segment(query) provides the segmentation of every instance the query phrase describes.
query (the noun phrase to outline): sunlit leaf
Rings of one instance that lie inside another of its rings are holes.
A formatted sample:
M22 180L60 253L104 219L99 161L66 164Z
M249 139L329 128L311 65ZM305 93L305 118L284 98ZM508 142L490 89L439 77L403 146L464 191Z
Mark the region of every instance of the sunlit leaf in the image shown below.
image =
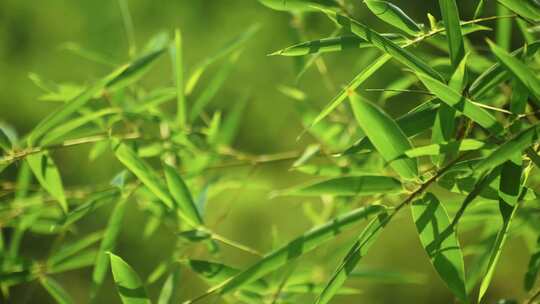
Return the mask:
M121 299L124 304L149 304L151 303L147 295L144 287L137 273L121 258L109 252L112 273L117 289Z

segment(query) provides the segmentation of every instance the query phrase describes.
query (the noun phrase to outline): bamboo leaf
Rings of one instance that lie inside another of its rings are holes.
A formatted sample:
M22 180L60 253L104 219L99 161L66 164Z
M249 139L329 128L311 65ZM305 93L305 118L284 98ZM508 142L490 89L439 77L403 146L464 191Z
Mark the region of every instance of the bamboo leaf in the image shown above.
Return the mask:
M174 65L176 87L177 103L177 118L176 116L178 126L182 129L185 127L186 117L186 112L184 82L184 75L183 59L182 38L181 33L178 28L175 32Z
M498 134L503 128L501 124L489 113L485 110L476 105L469 99L465 97L445 84L429 76L422 74L416 74L419 78L429 90L445 103L455 109L494 134Z
M498 0L499 3L505 6L517 14L521 16L532 20L536 22L540 22L540 8L537 3L534 3L534 0Z
M397 6L391 3L386 1L370 0L365 0L364 2L370 10L375 15L382 20L391 25L409 34L414 36L418 34L421 30L420 26L408 16Z
M137 273L121 258L111 253L109 253L110 260L113 277L119 294L123 303L126 304L150 304L151 302L148 298L144 287Z
M469 89L469 95L476 99L484 95L488 91L508 78L510 74L506 68L498 62L497 62L480 75L471 85ZM535 55L540 48L540 42L535 42L525 47L517 49L510 54L513 58L523 54L523 58L527 59Z
M95 264L92 275L91 299L95 299L96 295L104 281L107 272L109 267L109 260L107 257L107 252L114 250L119 235L127 205L127 197L123 197L115 206L109 219L104 236L100 244L98 254L95 260Z
M425 156L434 156L438 155L445 154L451 151L472 151L476 150L492 148L494 146L484 142L472 139L466 139L459 141L451 141L446 143L438 144L432 144L415 148L410 150L405 151L404 155L400 157L408 157L413 158Z
M396 122L405 135L410 138L415 136L427 130L433 126L436 114L439 106L431 101L427 101L404 115L396 119ZM365 150L373 149L373 146L368 137L363 137L352 146L342 153L344 155L349 155Z
M159 296L157 304L172 304L179 302L178 296L179 298L179 293L181 274L179 265L175 265L164 283Z
M451 63L455 70L463 59L465 55L463 36L461 30L459 13L457 5L455 0L439 0L439 4L446 31L448 39Z
M525 87L529 90L530 94L534 96L537 104L540 105L540 81L537 77L535 73L524 63L517 59L513 56L500 47L496 45L492 42L488 41L491 50L495 55L504 67L515 77L520 80Z
M180 175L175 168L169 165L165 164L163 166L166 180L168 188L176 204L185 215L185 216L189 221L189 223L194 229L203 224L203 220L196 207L191 194L186 184Z
M113 150L118 160L128 169L157 197L161 200L167 208L174 209L174 200L169 194L165 186L159 177L151 167L143 160L129 147L123 143L117 142L113 144Z
M484 158L474 166L474 170L479 174L502 164L511 158L517 153L521 154L526 149L535 143L540 139L540 125L535 125L523 131L511 139L501 145L494 151L491 154Z
M260 3L272 9L282 11L301 12L312 11L316 11L314 5L327 7L325 8L339 7L339 3L334 0L272 0L259 0Z
M457 298L464 302L467 302L467 297L465 281L463 255L454 228L450 223L450 220L444 207L433 194L427 193L423 198L413 202L411 209L421 242L437 272Z
M55 300L57 304L68 304L75 303L70 296L62 286L55 280L49 277L45 276L40 278L40 283Z
M416 72L426 74L436 79L443 80L442 76L425 62L402 47L396 44L389 39L385 37L363 24L342 14L329 11L324 12L335 22L340 26L361 38L373 44L377 48L411 69Z
M218 52L212 56L206 59L196 67L189 77L185 85L185 94L190 95L193 91L202 75L210 65L222 58L223 58L234 52L244 45L259 29L259 25L252 25L246 29L246 31L242 33L237 37L233 39L220 48Z
M347 97L350 92L355 90L370 77L376 72L386 63L391 59L391 55L383 55L377 59L367 67L365 68L338 93L325 107L316 117L311 124L311 127L318 123L327 116L343 102Z
M102 239L104 235L102 231L97 231L99 232L92 233L79 239L72 243L66 245L62 247L53 253L48 259L47 264L52 265L58 264L62 262L62 260L68 259L70 257L75 255L84 249L85 249Z
M388 215L385 213L380 213L376 218L372 220L362 232L343 260L334 273L332 277L328 282L326 286L318 297L315 303L318 304L325 304L330 302L334 295L336 295L346 280L352 273L359 262L367 253L371 246L379 236L388 221Z
M232 54L211 80L209 84L195 101L190 111L189 120L193 121L202 113L204 109L212 99L213 99L225 82L225 81L230 74L235 65L240 53L237 52Z
M406 151L413 147L406 136L393 119L392 119L380 109L370 102L362 99L359 95L353 93L350 97L352 108L357 121L363 131L373 144L377 150L388 163L389 161L391 167L404 178L411 179L418 175L417 162L412 159L396 159Z
M320 246L325 242L333 238L337 234L349 229L357 223L367 218L386 209L378 204L357 209L335 218L323 225L314 228L277 249L268 254L262 259L237 275L222 283L214 287L201 297L217 292L221 294L225 294L242 287L260 278L284 265L288 262ZM186 303L193 303L195 300L191 300Z
M8 150L9 152L12 148L12 144L11 141L2 128L0 128L0 149L1 149L7 152Z
M26 160L34 175L44 189L58 201L64 213L68 213L68 205L66 200L61 176L52 158L48 154L47 152L33 154L28 156Z
M398 193L402 191L402 186L398 179L384 176L369 175L355 176L340 177L310 184L305 186L300 186L278 192L279 194L293 196L314 196L327 195L350 196L359 196L372 195L380 193L390 194L394 193Z
M107 82L106 86L108 90L114 91L119 90L128 86L134 83L139 80L147 73L158 58L166 51L166 47L162 47L162 48L155 50L143 55L131 62L115 77Z

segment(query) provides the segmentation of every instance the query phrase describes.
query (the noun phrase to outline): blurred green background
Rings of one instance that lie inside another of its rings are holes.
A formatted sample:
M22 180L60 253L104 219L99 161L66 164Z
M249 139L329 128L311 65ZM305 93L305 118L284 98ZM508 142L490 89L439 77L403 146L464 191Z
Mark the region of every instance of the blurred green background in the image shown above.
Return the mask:
M137 46L141 48L155 33L182 28L185 49L185 60L188 70L218 50L221 46L253 24L260 24L261 29L248 43L224 88L212 102L211 107L225 110L248 93L253 96L242 119L240 134L235 143L236 149L255 154L265 154L301 150L311 141L308 137L295 141L302 127L293 101L276 90L279 85L294 85L297 71L295 59L265 56L271 52L298 42L298 36L289 26L296 21L287 13L273 11L252 0L214 0L144 1L130 0L129 4L135 29ZM73 42L102 54L119 64L129 61L127 39L118 2L107 0L77 1L48 0L44 2L12 0L1 0L0 5L0 120L14 127L19 134L25 134L58 104L37 100L41 92L28 77L30 71L54 82L88 83L110 71L110 67L90 62L60 48L65 42ZM208 203L208 222L228 237L267 252L272 246L274 230L279 232L277 242L282 243L310 228L309 222L303 219L303 204L321 204L317 200L297 199L268 199L269 190L284 188L304 179L301 175L289 172L287 163L275 163L254 168L237 168L235 173L263 186L261 190L244 188L229 191ZM419 243L408 213L404 212L384 233L362 264L363 268L397 270L426 276L421 284L390 284L351 279L348 285L361 288L362 295L337 297L333 303L452 303L452 296L433 270ZM320 109L368 62L378 54L367 50L351 50L324 56L330 82L326 84L314 67L300 80L299 87L308 94L310 103ZM147 276L171 248L172 236L159 232L149 241L140 241L145 215L133 209L129 213L121 235L117 253L126 259L143 277ZM87 160L88 146L60 150L54 155L67 185L82 185L90 183L106 183L120 166L107 155L92 163ZM528 259L523 241L513 238L506 246L489 295L489 303L503 296L522 298L522 278ZM331 242L298 262L298 268L313 272L323 283L346 251L358 226L352 233ZM85 270L57 276L78 303L85 303L91 270ZM12 297L12 303L48 303L53 300L36 283L15 287ZM418 21L426 22L425 14L432 11L438 17L437 1L393 1ZM327 37L332 30L331 24L322 16L305 17L305 36L311 38ZM174 84L168 60L163 59L144 82L148 87ZM37 257L47 251L51 238L31 236L24 239L23 253ZM192 274L184 272L182 283L183 298L188 299L201 293L207 286ZM400 72L401 66L389 65L365 86L380 89ZM227 248L223 257L229 264L244 268L255 259ZM404 112L418 102L407 95L389 101L388 107L393 114ZM104 209L85 222L81 231L92 231L103 228L110 209ZM387 28L356 3L356 17L381 30ZM109 279L100 296L100 303L118 303L119 299ZM462 19L471 19L473 5L462 1ZM161 285L162 281L148 287L151 296L155 298ZM212 77L214 67L202 79ZM220 303L213 298L206 303ZM226 220L219 220L224 214L228 214ZM474 243L475 236L466 236Z

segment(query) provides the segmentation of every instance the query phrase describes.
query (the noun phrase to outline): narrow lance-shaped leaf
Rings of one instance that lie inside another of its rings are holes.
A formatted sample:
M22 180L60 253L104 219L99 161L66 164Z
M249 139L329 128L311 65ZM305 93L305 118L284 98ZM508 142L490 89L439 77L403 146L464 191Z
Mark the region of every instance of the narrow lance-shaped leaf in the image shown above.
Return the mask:
M68 304L75 303L65 289L55 280L49 277L45 276L40 278L40 283L55 300L57 304Z
M96 295L104 281L107 272L109 267L109 260L106 253L114 249L121 229L124 216L127 206L127 197L122 197L115 206L109 219L104 236L100 244L98 254L95 260L95 264L92 275L91 299L95 299Z
M428 89L431 92L437 96L441 100L448 105L452 107L494 134L498 134L503 128L502 126L490 113L476 105L469 99L438 80L424 74L416 74L419 78Z
M66 214L68 211L68 206L64 191L63 185L60 174L52 158L48 155L47 151L26 156L26 160L34 175L44 189L59 202L62 209Z
M472 139L465 139L461 141L451 141L446 143L440 144L433 144L419 147L406 151L402 157L408 157L412 158L424 156L434 156L444 154L455 151L471 151L490 148L494 146L484 142Z
M53 128L64 122L66 118L77 111L89 102L93 97L102 92L103 89L112 81L116 79L130 67L128 66L124 66L114 71L105 77L99 80L90 87L76 97L71 100L66 104L48 116L37 125L28 137L28 142L31 146L38 142L39 139Z
M8 136L7 136L2 128L0 128L0 149L7 151L11 150L12 146L11 142Z
M482 280L480 287L478 298L479 304L484 296L492 280L495 270L508 234L511 223L519 207L519 199L523 184L528 179L528 171L525 171L524 178L522 179L523 166L522 162L521 151L514 153L509 160L502 165L500 178L499 193L499 209L502 216L503 224L497 235L495 242L492 248L486 274Z
M204 225L203 220L193 200L191 193L186 184L175 168L164 163L164 168L165 176L168 188L174 200L180 209L180 211L183 215L182 218L188 221L188 222L194 229ZM214 242L210 242L210 247L212 251L217 250L217 246Z
M144 287L137 273L121 258L111 253L109 253L112 272L117 289L121 299L124 304L151 304Z
M50 266L61 263L64 260L76 254L92 245L102 239L103 235L103 231L97 231L99 232L92 233L81 238L60 248L60 249L56 251L48 258L47 263Z
M336 8L340 6L336 0L259 0L260 3L272 9L282 11L299 12L312 11L316 11L315 5L319 6L323 6L327 8Z
M475 165L474 168L475 172L479 174L502 164L511 158L517 153L521 154L522 150L523 151L535 143L540 139L540 125L535 125L523 131L513 138L501 145L494 151Z
M397 124L407 137L413 137L427 130L433 126L434 121L439 105L434 103L432 99L415 108L406 114L396 119ZM363 150L369 150L374 148L368 137L363 137L352 146L342 153L343 155L347 155L359 152Z
M511 73L502 65L498 61L480 75L471 85L469 89L469 94L474 100L482 96L487 92L508 78ZM536 54L540 47L540 42L534 42L524 47L519 48L510 53L511 57L515 57L523 55L523 59L528 59Z
M159 177L149 165L145 162L129 147L126 144L118 142L113 142L113 149L115 154L119 161L137 177L146 187L164 203L167 208L174 209L174 201L167 191L163 183Z
M447 213L444 207L433 194L427 193L424 197L413 202L411 209L421 242L437 272L457 298L464 302L467 302L467 297L465 281L463 255L454 228L451 224Z
M116 77L111 80L107 83L107 89L113 91L119 90L128 86L134 83L143 77L147 73L158 58L166 51L165 47L158 49L150 52L129 63L125 69Z
M540 105L540 81L537 76L527 65L511 55L501 48L490 41L488 41L491 50L499 60L503 66L509 70L513 76L520 80L534 97L536 97L532 99L535 100L538 105Z
M417 161L413 159L396 159L406 151L411 149L412 146L408 139L393 119L372 103L366 100L362 100L359 95L352 93L350 99L354 114L359 125L378 151L387 162L390 162L391 167L404 178L411 179L418 175Z
M456 110L447 104L443 103L438 110L432 130L432 143L439 144L451 141L454 137L455 132ZM449 87L461 93L466 83L466 74L467 70L466 68L467 56L465 56L454 71L454 73L449 82ZM448 150L446 154L439 156L434 156L433 159L434 163L440 166L448 159L452 159L457 151L455 150Z
M386 63L391 59L391 55L383 55L377 59L367 67L365 68L339 92L337 96L334 97L316 117L311 124L311 128L327 116L343 102L348 96L349 92L356 90L359 86L363 83L376 72Z
M176 121L180 129L183 129L185 127L186 119L186 112L185 95L183 74L184 72L183 60L182 39L181 33L178 28L175 32L174 64L175 78L176 87L177 103L177 112Z
M536 22L540 22L540 6L533 0L496 0L501 4L505 6L519 15L528 19L530 19Z
M204 109L208 104L215 96L223 85L225 81L231 72L234 67L237 59L241 53L237 52L232 54L211 80L208 86L204 90L201 94L194 102L189 115L189 120L193 121L202 113Z
M179 265L174 265L161 290L158 300L157 304L170 304L179 303L179 293L181 285L181 274Z
M367 253L371 246L376 240L389 220L389 215L385 212L379 214L376 218L372 220L362 232L341 263L336 270L332 277L316 300L315 304L327 304L337 294L339 290L354 270L359 262Z
M391 56L398 61L418 73L424 73L436 79L443 80L442 76L425 62L402 47L396 44L387 38L363 24L344 15L329 11L325 11L329 18L345 29L351 32L361 38L371 43L383 52Z
M206 59L195 68L188 79L185 85L185 94L190 95L196 86L200 78L207 68L212 64L222 58L227 56L237 50L249 40L259 29L259 25L253 25L248 27L246 31L242 33L237 37L220 48L218 52L212 56Z
M389 24L409 34L414 36L421 32L421 29L418 24L405 14L405 12L395 5L391 3L386 1L370 0L365 0L364 2L371 11L379 18Z
M282 49L270 54L269 56L303 56L311 54L317 54L341 51L349 49L359 49L373 47L372 44L355 35L345 35L342 36L326 38L304 42ZM403 36L395 34L380 34L383 36L397 42L404 39Z
M336 235L350 228L362 220L367 218L372 215L379 213L385 209L382 205L372 205L371 206L359 208L336 218L321 226L316 227L309 231L268 254L262 259L234 277L212 288L200 298L213 293L218 292L222 294L228 293L260 278L284 265L288 262L320 246L325 242L331 239ZM185 303L192 303L196 300L192 300Z
M439 0L439 4L444 23L445 28L449 46L451 63L454 69L459 65L465 55L464 43L461 30L459 14L458 8L455 0Z
M388 194L401 192L403 190L401 184L398 179L384 176L367 175L363 176L354 176L340 177L303 186L296 187L278 192L280 195L307 196L334 195L343 196L360 196L377 194L382 193Z

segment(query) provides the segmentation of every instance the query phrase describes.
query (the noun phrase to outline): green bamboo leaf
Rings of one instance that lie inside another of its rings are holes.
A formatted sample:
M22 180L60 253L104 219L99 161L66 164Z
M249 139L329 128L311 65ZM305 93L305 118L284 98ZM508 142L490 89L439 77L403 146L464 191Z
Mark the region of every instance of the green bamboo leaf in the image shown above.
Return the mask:
M101 231L97 231L99 232L92 233L81 238L72 243L63 246L52 254L47 260L47 264L52 266L60 263L64 260L72 256L76 255L76 254L94 244L103 238L104 233Z
M502 165L500 179L499 189L498 193L500 198L501 199L508 204L514 206L518 201L522 189L521 185L522 165L522 159L521 152L517 152L507 161Z
M362 232L332 276L325 287L316 300L315 304L324 304L329 303L333 296L337 294L346 280L351 274L361 259L365 256L372 245L376 240L389 220L389 215L385 212L379 214L376 218L372 220Z
M464 44L463 37L460 24L460 20L458 8L455 0L439 0L439 4L448 39L449 48L451 63L455 70L463 59L465 55Z
M434 103L431 101L427 101L404 115L396 119L396 122L405 135L410 138L415 136L427 130L433 126L435 118L439 105ZM368 137L363 137L352 146L342 153L342 155L349 155L365 150L370 150L374 148Z
M490 258L488 265L487 271L481 283L479 292L478 297L478 303L481 302L490 284L494 274L496 266L502 252L502 249L506 241L511 223L517 212L519 205L518 203L513 207L503 201L499 201L500 209L503 216L503 224L492 247Z
M363 131L373 144L377 150L388 163L389 161L391 167L404 178L411 179L418 175L417 160L409 159L396 159L406 151L413 147L406 136L393 119L389 117L386 113L370 102L366 100L362 100L360 96L354 93L350 95L350 99L354 114L358 123Z
M510 54L500 47L496 45L492 42L488 41L491 50L495 55L501 63L511 74L522 82L522 83L536 99L534 99L540 106L540 81L535 73L524 63Z
M25 159L34 175L44 189L58 201L64 213L68 213L68 205L66 200L62 181L60 173L53 160L48 154L47 151L30 155Z
M0 149L1 149L7 152L8 150L9 152L12 148L12 144L11 141L2 128L0 128Z
M223 282L241 273L242 271L224 264L210 261L189 259L183 262L189 269L211 284L215 284ZM268 283L262 279L258 279L244 285L241 289L253 292L264 293L269 289Z
M537 280L538 275L540 272L540 237L537 242L535 251L531 254L531 257L529 261L527 273L525 275L524 286L526 291L530 291L535 285L535 283Z
M226 145L230 145L233 141L239 129L242 118L245 110L250 99L249 95L246 95L245 97L234 103L233 107L225 118L220 130L218 141L221 144Z
M184 70L183 59L182 38L180 30L176 28L175 35L174 62L175 79L176 85L177 107L177 118L176 116L178 126L182 129L184 128L186 120L185 90L184 87Z
M118 203L115 206L109 219L104 236L100 244L98 254L95 260L95 264L92 275L91 299L94 299L103 283L109 268L109 260L107 257L107 252L114 250L119 235L127 205L128 202L127 197L122 197Z
M456 110L443 102L438 110L432 130L432 143L439 144L446 143L452 140L455 136L456 129L455 131ZM467 73L466 65L468 56L465 56L456 68L449 82L449 87L461 93L466 84L466 71ZM435 155L431 158L436 165L440 166L447 160L453 158L457 151L457 150L448 149L444 155ZM446 147L450 148L453 146L448 146Z
M402 47L396 44L387 38L363 24L342 14L330 11L325 11L329 18L335 22L340 26L361 38L373 44L377 48L411 69L416 72L426 74L436 79L443 80L442 76L425 62Z
M57 304L68 304L75 303L72 299L71 297L61 285L55 280L49 277L45 276L40 278L40 283L55 300Z
M307 55L341 51L349 49L359 49L373 47L372 44L355 35L346 35L342 36L319 39L300 43L299 43L272 53L268 56L303 56ZM396 34L381 34L381 35L399 44L404 39L403 36Z
M498 0L499 3L505 6L519 15L526 18L536 22L540 22L540 6L533 0Z
M111 253L109 253L111 268L115 284L121 299L124 304L151 304L144 287L137 273L121 258Z
M179 303L179 295L180 283L181 274L179 265L174 265L161 290L158 300L157 304L170 304Z
M61 260L54 264L49 265L47 270L49 274L61 273L68 271L76 270L89 267L94 266L98 253L98 249L89 249L85 250Z
M463 255L454 228L451 224L447 213L444 207L433 194L427 193L424 197L413 202L411 209L421 242L437 272L457 298L464 302L467 302L467 297L465 281Z
M114 91L119 90L128 86L136 82L141 79L144 75L148 73L152 66L159 57L168 49L164 47L145 54L131 62L114 78L107 82L106 86L108 90Z
M377 59L367 67L362 69L363 70L337 94L313 120L310 127L312 127L318 123L327 116L343 102L348 96L349 92L356 90L359 86L363 83L376 72L386 63L391 59L391 55L383 55Z
M186 184L176 169L170 165L164 164L163 166L168 189L177 205L184 214L189 221L189 223L193 228L197 228L198 226L202 225L203 221L201 216L198 211L193 200L191 193Z
M152 168L152 167L143 160L129 147L126 144L118 142L113 142L113 149L118 160L128 169L168 208L174 209L174 199L171 197L162 181Z
M101 93L110 82L120 77L130 66L124 66L117 69L108 75L96 82L76 97L69 101L64 105L41 121L33 130L28 137L28 142L31 146L38 143L39 139L53 128L64 122L66 118L77 111L89 102L92 98Z
M236 37L219 49L217 53L198 64L189 77L185 85L185 94L190 95L193 91L202 75L206 70L212 64L220 59L225 57L241 48L255 33L257 33L260 27L259 25L253 25L248 27L246 31L242 33L237 37Z
M302 12L309 11L316 11L315 5L319 6L323 6L327 8L336 8L340 6L338 2L334 0L259 0L260 3L272 9L282 11Z
M517 153L521 154L526 149L540 140L540 125L535 125L521 132L513 138L502 144L494 151L475 165L474 170L479 174L502 164L513 157Z
M65 135L74 130L86 124L94 121L101 117L118 113L122 110L119 109L111 108L107 108L105 109L85 114L80 117L70 120L54 128L49 132L43 136L40 142L41 144L46 145L51 143L61 138Z
M242 287L258 279L306 253L320 246L327 241L335 237L335 235L351 228L356 224L372 215L382 212L385 208L380 205L371 205L369 206L360 208L337 217L325 224L314 228L277 249L268 254L262 259L246 269L239 274L216 286L211 289L201 297L217 292L221 294L225 294ZM192 303L196 300L192 300L185 303Z
M340 177L306 185L307 186L300 186L278 192L280 195L297 196L316 196L325 195L348 196L362 196L382 193L389 194L402 192L403 190L401 183L397 179L385 176L367 175L362 176L354 176Z
M215 96L223 85L233 69L240 54L239 52L234 52L228 59L210 81L209 85L207 86L198 98L194 102L190 112L189 119L190 121L194 121L203 111L208 104Z
M422 74L416 74L419 78L428 89L428 90L434 94L445 103L463 114L484 128L495 134L497 134L504 129L502 126L490 113L476 105L472 101L447 85L429 76Z
M490 67L477 78L471 85L469 89L469 95L476 99L482 96L487 92L508 78L510 74L506 68L498 62ZM523 54L524 59L527 59L535 55L540 48L540 42L534 42L524 47L517 49L510 54L513 58L519 56Z
M415 148L410 150L405 151L404 155L400 157L408 157L413 158L425 156L434 156L438 155L445 154L451 151L472 151L476 150L493 148L495 146L485 142L477 140L471 139L466 139L459 141L451 141L446 143L438 144L432 144Z
M481 18L479 17L483 14L486 0L479 0L477 5L475 11L473 19Z
M411 35L416 36L421 30L420 26L413 20L403 12L400 8L395 5L391 3L386 1L370 0L365 0L364 2L370 10L375 15L382 20L391 25Z

